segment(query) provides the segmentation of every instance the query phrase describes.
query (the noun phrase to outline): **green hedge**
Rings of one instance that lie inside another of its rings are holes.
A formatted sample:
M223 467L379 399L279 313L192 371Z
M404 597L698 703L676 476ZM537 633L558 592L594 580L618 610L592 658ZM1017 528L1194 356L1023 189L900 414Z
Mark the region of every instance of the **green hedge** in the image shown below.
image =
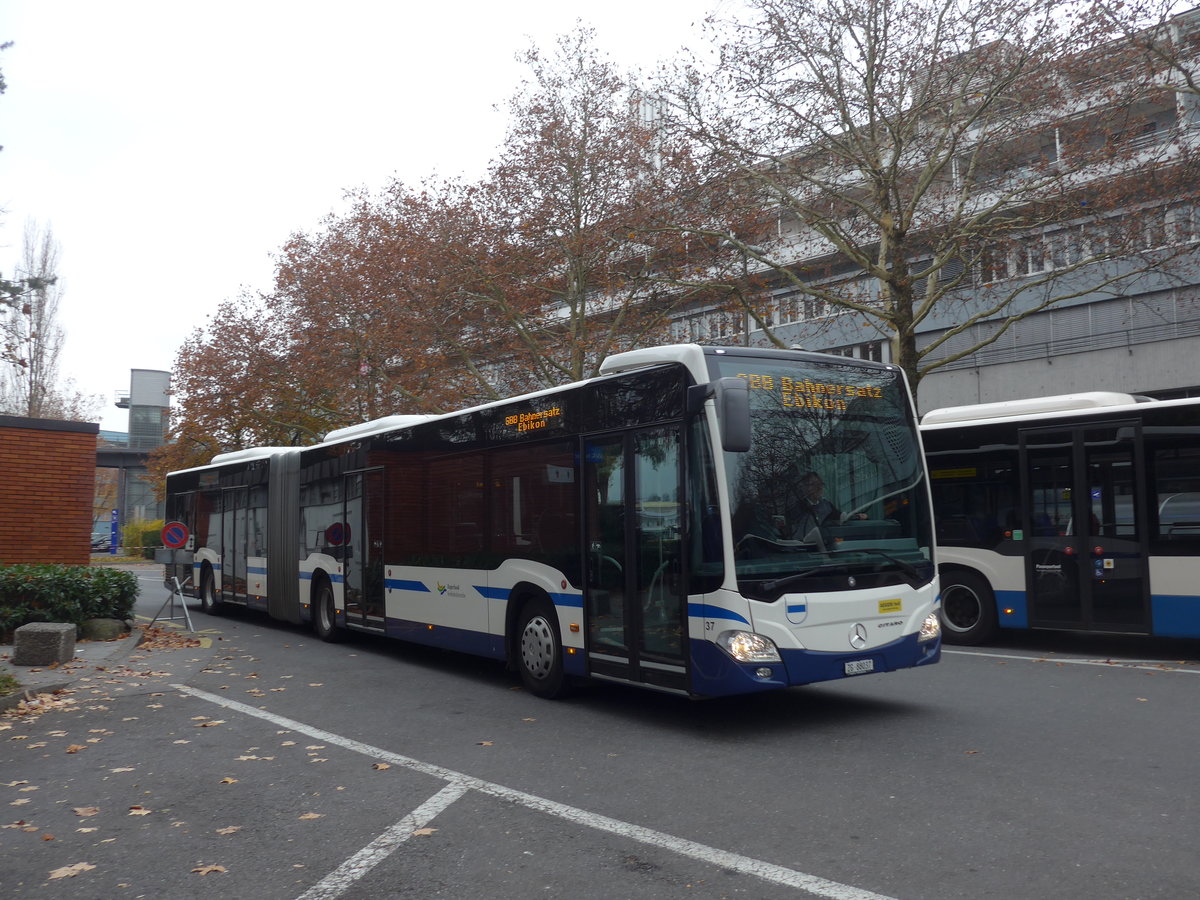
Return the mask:
M16 628L31 622L55 622L80 624L90 618L131 619L138 592L137 578L130 572L98 567L51 565L0 565L0 633L8 639Z
M122 548L126 556L136 557L140 556L147 559L153 559L155 549L162 546L161 533L165 522L160 519L151 521L137 521L129 523L122 527Z

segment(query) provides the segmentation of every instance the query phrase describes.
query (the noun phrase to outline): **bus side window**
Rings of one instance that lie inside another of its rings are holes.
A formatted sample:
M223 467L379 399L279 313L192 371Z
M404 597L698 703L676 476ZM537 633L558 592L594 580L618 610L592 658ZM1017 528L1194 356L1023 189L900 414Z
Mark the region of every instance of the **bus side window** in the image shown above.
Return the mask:
M1157 521L1157 538L1167 547L1175 548L1177 552L1186 547L1189 553L1200 548L1200 446L1179 446L1195 439L1187 435L1173 439L1172 446L1158 448L1152 453L1153 490L1150 501L1153 507L1151 514Z

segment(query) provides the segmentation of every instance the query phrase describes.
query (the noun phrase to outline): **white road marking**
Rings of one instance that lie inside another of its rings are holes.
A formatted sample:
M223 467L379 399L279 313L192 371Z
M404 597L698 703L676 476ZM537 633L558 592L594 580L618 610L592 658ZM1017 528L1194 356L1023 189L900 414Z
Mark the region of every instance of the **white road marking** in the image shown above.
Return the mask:
M382 833L373 841L301 895L297 900L333 900L342 894L413 835L416 830L423 828L434 818L470 789L467 785L455 782L448 785L430 799Z
M447 781L449 786L387 831L318 884L323 884L345 869L347 873L337 882L342 885L338 893L303 894L298 900L332 900L402 843L393 834L418 817L418 813L444 802L439 812L468 790L473 790L582 825L670 851L705 863L804 891L827 900L895 900L889 897L705 845L573 807L466 775L440 766L406 757L233 700L176 683L172 688L190 696L257 718L335 746ZM371 863L357 872L350 864L365 854Z
M1111 668L1121 668L1200 675L1200 668L1190 668L1146 661L1106 659L1107 660L996 653L988 651L966 650L951 650L944 647L942 652L946 654L963 655L1046 663L1081 665Z

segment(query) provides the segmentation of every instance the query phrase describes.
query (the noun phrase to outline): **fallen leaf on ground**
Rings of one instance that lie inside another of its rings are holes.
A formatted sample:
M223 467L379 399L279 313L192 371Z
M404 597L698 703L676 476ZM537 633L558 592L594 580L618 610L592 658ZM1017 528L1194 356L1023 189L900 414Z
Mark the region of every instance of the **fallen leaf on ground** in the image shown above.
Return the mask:
M241 826L230 826L225 828L217 829L215 833L226 835L235 833L241 829Z
M81 862L69 866L65 866L50 872L49 878L53 880L69 877L74 877L81 873L95 868L94 865L85 862Z
M86 807L74 808L73 811L77 816L84 817L88 817L96 815L100 812L100 808L92 806L94 807Z
M299 816L299 820L310 820L319 818L323 817L323 814L312 813L306 813Z
M194 873L205 875L216 872L219 873L223 873L227 871L223 866L212 864L199 866L191 870Z
M411 833L415 836L430 836L438 830L436 828L428 827L415 830Z

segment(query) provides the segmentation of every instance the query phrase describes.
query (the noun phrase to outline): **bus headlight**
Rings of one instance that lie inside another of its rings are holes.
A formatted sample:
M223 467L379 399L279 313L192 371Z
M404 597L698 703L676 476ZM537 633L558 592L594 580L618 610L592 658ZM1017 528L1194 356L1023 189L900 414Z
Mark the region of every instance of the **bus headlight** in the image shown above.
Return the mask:
M919 643L930 641L939 637L941 629L939 616L936 610L926 617L922 625L918 638Z
M717 644L738 662L751 663L782 662L781 658L775 644L768 638L760 634L743 631L725 631L717 639Z

